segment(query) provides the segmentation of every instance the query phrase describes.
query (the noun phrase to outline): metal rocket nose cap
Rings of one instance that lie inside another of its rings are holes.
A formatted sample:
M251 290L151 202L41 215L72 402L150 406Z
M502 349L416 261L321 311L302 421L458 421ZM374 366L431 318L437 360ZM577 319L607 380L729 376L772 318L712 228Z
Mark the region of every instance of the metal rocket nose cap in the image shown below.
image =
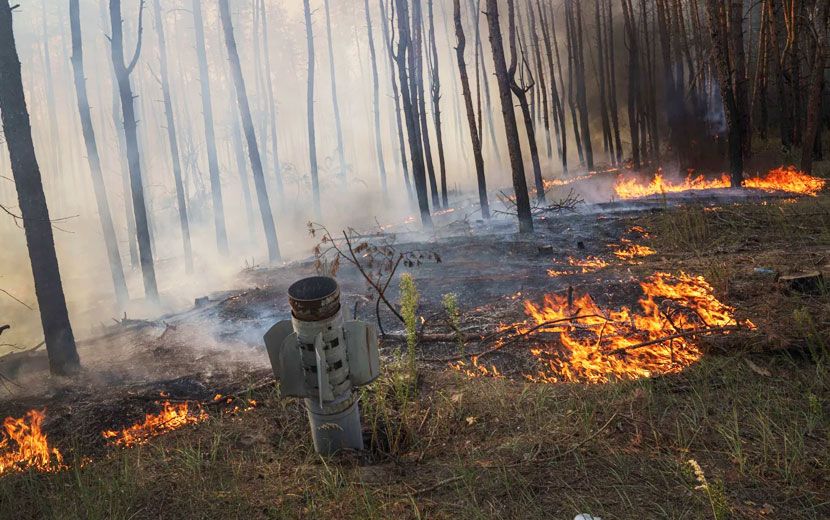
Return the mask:
M303 321L319 321L327 319L335 315L340 310L340 291L338 283L334 278L322 276L315 276L302 279L291 285L288 290L288 296L294 318Z

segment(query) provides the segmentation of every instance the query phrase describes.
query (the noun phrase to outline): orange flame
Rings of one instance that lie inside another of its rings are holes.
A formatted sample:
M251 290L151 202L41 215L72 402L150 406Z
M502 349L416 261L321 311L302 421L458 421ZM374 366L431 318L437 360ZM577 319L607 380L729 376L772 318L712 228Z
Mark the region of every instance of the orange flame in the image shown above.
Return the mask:
M181 428L186 425L198 423L208 418L208 414L199 406L191 410L186 402L173 404L164 401L162 411L157 414L147 414L143 422L135 424L125 429L118 431L109 430L102 432L102 436L107 439L113 444L128 447L147 443L152 437Z
M580 268L578 269L560 270L552 269L548 269L547 274L551 277L566 275L576 274L580 272L583 274L587 274L595 272L608 266L608 263L604 260L598 257L593 256L589 256L584 259L576 259L573 257L568 257L568 263L570 266Z
M653 248L646 246L633 244L625 248L620 249L613 252L614 255L623 260L631 260L635 258L644 257L656 254L656 252Z
M0 431L0 475L12 471L21 471L32 468L41 471L56 471L64 468L62 455L58 449L49 447L47 438L41 429L45 416L45 411L30 410L22 418L6 417L3 423L4 431Z
M690 171L684 181L678 182L669 181L664 178L662 171L658 171L651 180L647 183L636 177L619 177L615 186L615 194L622 199L628 199L644 197L657 194L677 193L685 191L727 188L731 186L730 177L726 174L714 179L708 179L701 175L694 176ZM747 178L744 182L745 187L771 192L786 192L804 195L814 196L825 187L826 181L802 172L791 166L774 169L761 176Z
M547 345L531 350L532 354L545 363L545 369L526 377L531 380L544 382L583 381L595 383L605 382L613 378L630 379L645 377L660 373L675 373L701 358L701 352L690 337L677 335L704 329L737 325L732 308L717 300L710 285L701 277L694 277L681 273L677 276L664 273L657 273L639 284L644 294L640 300L637 312L623 306L619 311L604 311L587 295L574 298L570 306L566 297L558 295L546 295L542 306L526 301L525 310L535 326L546 332L557 332L565 352ZM563 320L547 327L543 324ZM745 326L752 327L751 322L746 322Z

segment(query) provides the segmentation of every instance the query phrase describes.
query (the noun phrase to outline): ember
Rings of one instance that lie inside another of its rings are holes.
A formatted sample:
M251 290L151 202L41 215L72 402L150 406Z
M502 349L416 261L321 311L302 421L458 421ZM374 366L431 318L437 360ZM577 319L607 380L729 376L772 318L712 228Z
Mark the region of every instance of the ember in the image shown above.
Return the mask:
M143 422L138 423L120 431L106 431L102 432L103 437L110 440L112 444L128 447L147 443L150 439L161 434L181 428L186 425L199 423L208 418L208 414L198 405L192 410L187 403L172 404L164 401L162 411L157 414L147 414Z
M45 415L45 411L30 410L21 418L7 417L3 422L4 431L0 431L0 475L13 471L22 471L28 469L35 469L39 471L57 471L64 468L62 455L58 449L50 447L46 436L41 428Z
M720 178L708 179L701 175L695 176L690 172L683 182L673 182L665 179L662 171L658 171L652 179L647 183L636 177L620 177L615 186L615 194L622 199L630 199L644 197L659 194L676 193L687 191L730 188L730 177L725 173ZM752 177L744 180L744 187L771 192L777 191L814 196L825 187L826 181L799 171L793 167L782 167L770 171L762 177Z
M542 306L526 301L524 309L533 322L517 328L527 330L532 326L547 332L558 332L561 345L565 348L565 353L556 345L546 345L532 349L532 354L547 365L543 371L525 377L533 381L549 382L578 381L601 383L615 378L632 379L679 371L700 359L701 353L692 339L695 333L728 332L738 325L733 315L733 309L715 298L711 286L701 277L694 277L681 273L677 276L664 273L657 273L639 284L644 294L639 301L639 309L634 310L624 307L617 311L604 311L587 295L576 297L570 305L566 297L558 295L547 295ZM545 323L560 321L545 328ZM750 321L744 326L753 327Z

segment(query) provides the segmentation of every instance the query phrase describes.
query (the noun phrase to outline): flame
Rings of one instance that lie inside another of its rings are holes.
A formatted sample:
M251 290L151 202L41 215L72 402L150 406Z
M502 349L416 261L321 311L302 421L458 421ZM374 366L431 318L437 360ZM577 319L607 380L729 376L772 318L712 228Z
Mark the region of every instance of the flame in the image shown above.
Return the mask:
M478 356L472 356L469 364L462 360L448 364L451 368L462 373L471 378L481 377L504 378L496 366L491 364L489 367L483 364L479 364L479 360Z
M552 277L582 273L583 274L587 274L595 272L608 266L607 262L601 258L593 256L589 256L584 259L577 259L569 256L567 261L570 266L580 268L578 269L561 270L551 269L547 269L547 274Z
M606 382L612 378L632 379L677 372L701 358L700 350L689 336L663 339L670 336L706 329L737 325L732 309L715 298L712 287L700 276L694 277L681 272L678 276L659 272L639 283L644 295L639 301L639 309L634 310L624 307L614 311L602 310L589 295L575 296L572 305L561 295L546 295L541 306L529 301L525 303L525 312L533 321L522 328L527 332L533 325L542 331L557 332L565 352L546 344L531 350L532 354L545 363L547 368L535 374L525 376L532 381L553 382L567 381ZM558 320L566 320L549 326L543 325ZM744 323L748 327L754 326L748 321Z
M200 406L190 409L187 402L173 404L164 401L162 411L157 414L147 414L143 422L135 424L125 429L118 431L107 430L101 433L103 437L110 440L112 444L129 447L147 443L152 437L181 428L186 425L198 423L208 418L208 414Z
M0 475L13 471L21 471L32 468L41 471L57 471L64 468L62 455L57 448L50 448L46 435L42 431L42 424L45 417L45 411L30 410L22 418L6 417L3 423L4 431L0 431Z
M614 255L623 260L631 260L635 258L644 257L656 254L656 251L652 248L647 246L632 244L625 248L619 249L613 252Z
M647 184L636 177L619 177L615 185L615 193L619 198L624 199L638 198L658 194L676 193L685 191L729 188L731 184L729 175L724 174L714 179L708 179L701 175L694 176L691 170L683 181L679 182L667 181L663 175L662 170L659 170ZM787 192L802 195L814 196L825 187L826 181L799 171L793 166L774 169L761 176L747 178L744 182L745 187L771 192Z

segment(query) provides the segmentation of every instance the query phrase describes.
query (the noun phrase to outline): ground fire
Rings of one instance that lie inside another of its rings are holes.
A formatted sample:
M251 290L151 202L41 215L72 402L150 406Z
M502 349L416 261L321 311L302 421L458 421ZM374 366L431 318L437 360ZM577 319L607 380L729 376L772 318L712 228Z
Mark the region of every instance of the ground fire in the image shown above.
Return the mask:
M152 437L178 429L184 426L201 422L208 418L208 414L198 405L190 406L188 402L171 404L167 401L162 404L162 411L155 414L147 414L143 421L122 430L108 430L101 433L112 444L126 447L130 447L147 443Z
M748 320L739 323L734 316L734 309L720 302L713 294L713 290L703 277L658 272L638 284L643 294L636 308L621 307L617 310L601 308L587 293L582 296L547 294L541 303L525 300L524 309L530 320L507 327L528 338L553 334L552 340L530 340L530 353L543 365L537 372L524 374L525 379L535 382L551 383L572 382L603 383L618 379L634 379L678 372L699 360L702 354L695 337L714 333L727 334L742 328L750 329L755 326ZM494 365L487 366L474 357L470 363L456 362L451 367L471 377L502 377Z
M641 178L634 176L623 176L619 177L614 187L616 196L621 199L629 199L645 197L653 195L691 191L730 188L730 177L725 174L718 178L708 179L702 175L695 175L691 171L683 181L675 182L666 179L662 171L658 171L650 181L644 182ZM747 178L744 182L744 187L771 192L784 192L805 195L814 196L825 187L826 181L799 171L793 167L782 167L768 171L765 175Z
M23 471L29 469L34 469L46 472L64 469L63 458L59 450L50 446L46 435L42 430L42 425L45 418L45 411L30 410L22 418L6 417L3 423L3 431L0 431L0 475L14 471Z

